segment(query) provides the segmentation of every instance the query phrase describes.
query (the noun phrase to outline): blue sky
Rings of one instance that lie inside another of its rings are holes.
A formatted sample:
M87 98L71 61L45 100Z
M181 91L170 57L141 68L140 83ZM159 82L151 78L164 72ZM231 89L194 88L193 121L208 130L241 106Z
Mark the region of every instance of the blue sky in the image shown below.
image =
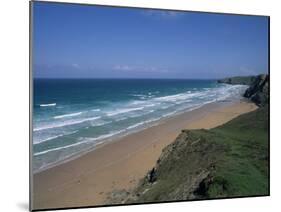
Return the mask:
M229 15L188 12L176 12L160 10L152 10L120 8L66 4L35 2L33 8L34 13L33 38L33 68L35 77L46 78L205 78L218 78L242 75L252 75L268 72L268 19L265 17Z

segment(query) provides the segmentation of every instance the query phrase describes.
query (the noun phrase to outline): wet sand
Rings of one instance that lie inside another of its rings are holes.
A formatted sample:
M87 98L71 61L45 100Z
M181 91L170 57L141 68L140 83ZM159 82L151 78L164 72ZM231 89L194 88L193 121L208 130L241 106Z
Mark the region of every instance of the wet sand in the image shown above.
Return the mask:
M252 103L244 101L232 103L221 102L208 104L200 108L163 120L157 125L115 140L106 144L100 146L94 150L87 153L77 158L33 175L34 198L33 203L34 209L71 207L92 206L103 205L106 203L107 197L113 190L128 189L133 188L138 182L155 164L161 153L163 148L174 141L182 129L199 129L203 128L207 129L215 127L227 122L241 114L255 110L257 107Z

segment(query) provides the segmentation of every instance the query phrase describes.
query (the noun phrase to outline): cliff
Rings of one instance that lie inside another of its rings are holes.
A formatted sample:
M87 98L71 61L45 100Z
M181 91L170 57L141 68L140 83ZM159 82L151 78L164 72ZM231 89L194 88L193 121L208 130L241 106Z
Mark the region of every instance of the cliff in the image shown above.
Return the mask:
M260 75L256 77L254 81L246 91L245 90L244 97L245 97L250 99L258 105L261 106L265 105L269 103L269 79L268 75Z
M257 110L241 116L219 127L208 130L183 130L174 142L166 147L163 151L157 163L148 173L133 191L118 191L113 194L109 201L112 204L121 202L126 203L158 202L167 201L186 200L244 196L259 195L268 195L268 107L266 106Z
M260 74L262 75L255 76L239 77L235 77L222 79L217 81L218 83L237 84L249 85L249 87L245 92L243 96L247 98L248 98L254 102L259 106L261 106L265 105L269 103L269 76L265 74Z
M218 83L222 83L231 84L236 85L234 84L250 85L255 81L256 77L257 76L238 76L236 77L225 78L223 79L217 80Z

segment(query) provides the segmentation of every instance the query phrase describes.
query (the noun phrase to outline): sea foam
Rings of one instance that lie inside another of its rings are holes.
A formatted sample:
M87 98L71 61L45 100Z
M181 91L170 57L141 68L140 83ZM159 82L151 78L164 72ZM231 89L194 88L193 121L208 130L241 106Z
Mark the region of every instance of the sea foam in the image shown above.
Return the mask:
M98 116L97 117L93 117L77 120L71 120L57 123L51 124L46 125L41 127L36 128L35 127L33 131L39 131L49 129L58 128L66 126L74 125L79 124L90 121L96 120L102 117Z
M56 103L52 103L48 104L40 104L40 107L47 107L56 106Z
M139 110L143 110L145 108L143 107L138 107L136 108L132 108L120 109L114 112L108 112L106 113L108 117L109 116L113 116L121 114L130 112Z
M78 116L82 114L84 112L79 112L75 113L65 114L63 115L55 116L54 119L59 119L69 117Z
M108 134L105 134L95 138L81 138L81 141L68 145L54 148L39 152L35 153L34 152L34 156L37 156L45 154L51 152L58 151L60 150L69 148L77 146L83 144L91 143L98 140L102 140L113 136L121 133L125 131L126 130L122 130L118 131L114 131Z

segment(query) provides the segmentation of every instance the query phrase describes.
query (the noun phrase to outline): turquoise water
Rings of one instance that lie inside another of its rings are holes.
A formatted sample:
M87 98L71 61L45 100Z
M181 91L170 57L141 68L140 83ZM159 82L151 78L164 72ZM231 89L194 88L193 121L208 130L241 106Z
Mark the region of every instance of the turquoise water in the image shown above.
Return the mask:
M33 127L33 167L34 171L38 171L72 156L93 148L98 144L106 141L118 136L122 136L150 126L159 120L187 110L192 110L211 102L219 101L236 98L240 98L241 94L247 86L218 84L213 80L193 80L133 79L35 79L34 84Z

